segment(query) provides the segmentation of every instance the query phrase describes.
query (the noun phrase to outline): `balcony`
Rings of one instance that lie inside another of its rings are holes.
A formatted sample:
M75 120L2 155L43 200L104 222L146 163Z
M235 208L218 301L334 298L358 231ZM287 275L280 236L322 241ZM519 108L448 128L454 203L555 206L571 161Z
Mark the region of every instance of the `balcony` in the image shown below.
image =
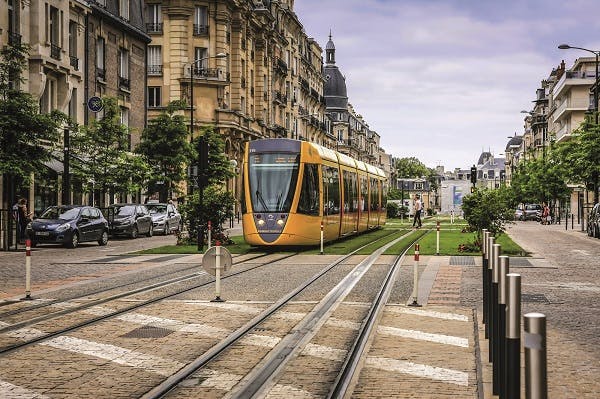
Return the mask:
M595 72L573 71L567 71L556 84L553 89L553 97L558 98L565 91L571 86L579 86L586 85L591 87L595 82Z
M61 56L60 51L61 53L61 49L58 45L52 44L50 45L51 49L50 54L51 58L58 60L61 60Z
M274 65L275 72L285 76L287 76L288 72L288 67L286 62L279 58L276 58Z
M154 22L156 23L146 23L146 30L148 34L162 34L163 32L163 23L158 23Z
M218 68L205 68L201 66L196 66L192 68L189 64L184 69L183 78L189 81L192 77L190 72L193 71L193 80L202 80L206 83L210 83L223 84L229 82L230 77L228 73L224 73L222 69Z
M209 32L209 26L207 25L194 24L193 29L193 35L196 36L208 36Z
M119 77L119 88L121 88L129 90L130 88L130 80L127 78L123 77Z
M241 88L244 89L246 88L246 80L243 76L241 79Z
M147 68L147 72L149 76L161 76L163 73L163 65L161 64L156 64L154 65L148 65Z
M98 68L97 66L96 71L96 77L100 80L104 81L106 78L105 69L103 68Z
M73 70L79 71L79 59L75 56L70 56L70 65L75 69Z
M553 122L555 123L561 119L565 118L567 116L572 112L579 111L587 111L590 105L589 102L589 98L583 98L585 99L577 98L573 99L569 98L565 100L557 106L555 110L553 115L554 117Z
M23 36L18 33L14 32L9 32L8 35L8 41L9 45L13 46L22 44L21 43L22 37Z

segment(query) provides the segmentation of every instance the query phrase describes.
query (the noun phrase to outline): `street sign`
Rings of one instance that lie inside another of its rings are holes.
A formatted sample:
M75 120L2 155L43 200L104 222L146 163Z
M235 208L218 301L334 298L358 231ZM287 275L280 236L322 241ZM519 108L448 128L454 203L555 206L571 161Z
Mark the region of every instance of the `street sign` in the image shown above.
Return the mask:
M216 275L216 255L217 247L213 246L206 251L203 257L202 264L203 267L206 272L214 276ZM221 258L220 261L220 265L221 271L228 271L232 264L232 257L230 252L226 248L221 246L220 249Z
M87 105L90 110L91 111L96 113L101 111L103 108L103 102L101 98L96 96L93 96L88 99Z

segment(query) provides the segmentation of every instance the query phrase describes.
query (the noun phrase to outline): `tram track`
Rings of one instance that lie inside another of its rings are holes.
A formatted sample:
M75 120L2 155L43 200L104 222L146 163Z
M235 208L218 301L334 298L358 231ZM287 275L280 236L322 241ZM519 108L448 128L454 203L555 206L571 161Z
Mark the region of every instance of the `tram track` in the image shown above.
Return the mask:
M386 250L399 241L417 235L410 243L417 240L430 230L422 230L418 232L411 231L389 241L389 236L385 236L375 241L387 241L351 271L305 318L270 351L268 359L252 370L226 397L231 398L249 398L259 394L265 394L265 387L273 384L271 381L292 357L299 347L303 346L314 334L318 326L324 323L334 308L340 304L352 288L370 267ZM173 375L144 395L143 399L160 398L175 392L179 384L200 370L205 368L218 357L223 355L237 343L250 336L252 331L280 310L324 275L366 247L374 244L369 243L330 264L244 325ZM358 336L357 342L353 344L353 352L359 355L349 355L349 360L343 369L350 371L340 372L340 376L336 381L336 385L347 386L347 374L351 378L356 368L356 363L375 322L389 295L395 274L400 261L412 244L408 244L401 254L397 255L373 306L368 313L366 328L362 328Z
M96 317L68 326L46 334L42 334L31 339L12 345L0 347L0 356L1 356L32 345L73 331L96 324L100 322L123 314L188 292L214 283L214 278L199 284L155 297ZM0 328L0 334L5 334L17 330L26 329L40 322L54 320L60 317L68 315L73 315L79 311L83 311L87 309L138 294L151 291L198 277L200 273L194 273L189 275L129 291L108 297L92 301L33 319L14 324L5 325ZM234 272L222 277L222 281L256 269L291 257L297 255L297 253L293 253L274 260L271 260L238 272ZM262 256L249 259L252 260L262 257ZM247 261L245 260L238 265Z

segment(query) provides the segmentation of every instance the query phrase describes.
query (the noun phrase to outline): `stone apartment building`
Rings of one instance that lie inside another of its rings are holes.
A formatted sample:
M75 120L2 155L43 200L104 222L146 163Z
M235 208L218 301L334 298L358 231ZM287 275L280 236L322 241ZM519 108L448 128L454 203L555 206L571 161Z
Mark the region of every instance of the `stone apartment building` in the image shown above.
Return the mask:
M39 101L40 112L45 113L55 110L62 111L79 125L84 125L97 116L86 107L87 100L93 96L112 96L118 98L122 113L121 122L134 129L131 139L132 146L139 141L139 136L145 125L145 77L146 45L151 39L143 32L143 0L44 0L0 0L8 6L0 8L0 27L4 27L0 33L0 46L10 45L16 41L30 45L29 60L25 73L25 81L21 88ZM48 206L62 203L63 151L56 153L53 161L47 163L47 169L33 177L30 187L13 193L7 192L3 185L1 203L3 208L9 207L10 197L23 196L28 197L32 209L39 212ZM76 184L71 191L70 202L87 202L91 199L81 194L82 188Z

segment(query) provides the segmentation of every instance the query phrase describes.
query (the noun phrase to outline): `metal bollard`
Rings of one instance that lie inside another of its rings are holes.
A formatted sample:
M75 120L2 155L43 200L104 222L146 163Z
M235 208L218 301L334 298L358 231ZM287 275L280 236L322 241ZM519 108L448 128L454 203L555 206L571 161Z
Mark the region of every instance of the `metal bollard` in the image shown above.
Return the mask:
M506 375L505 379L506 395L507 399L520 399L520 326L521 304L521 276L518 274L511 273L507 275L508 289L506 315L507 319L506 326Z
M571 225L573 231L574 228L574 214L571 214Z
M215 244L216 248L215 259L215 299L211 300L211 302L225 302L220 298L221 290L220 284L221 282L221 250L220 241L217 240Z
M501 244L494 244L492 248L492 319L489 343L490 358L493 364L492 371L492 386L494 395L498 395L499 383L498 377L499 373L498 365L499 355L498 357L499 319L499 307L498 303L499 279L499 258L501 251Z
M546 347L546 315L539 313L529 313L524 315L524 341L525 363L525 390L527 399L547 399L547 370Z
M486 271L486 280L488 301L487 302L487 312L488 314L486 328L486 333L485 337L491 340L492 334L491 328L493 323L492 316L493 313L492 304L492 251L495 240L495 238L490 235L488 238L487 255L488 253L488 267ZM491 351L489 355L492 356Z
M418 297L418 272L419 252L420 246L417 242L417 244L415 244L414 257L414 265L413 272L414 276L413 283L413 302L407 306L417 307L421 307L421 305L417 303Z
M498 377L499 385L498 394L500 399L506 399L506 388L504 384L506 372L506 306L508 293L507 284L507 275L509 272L509 256L500 256L499 273L498 300L498 328L499 334L497 342L496 340L497 354Z
M568 230L568 214L569 213L565 212L565 230Z
M25 266L26 270L25 293L25 298L22 300L31 300L31 283L30 285L31 277L31 239L26 239L26 255Z
M487 286L487 282L486 277L488 264L487 253L487 246L489 234L488 230L483 228L482 233L482 281L483 303L483 323L487 325L487 307L488 299ZM486 339L487 337L487 328L486 330Z
M437 228L436 235L436 255L439 256L440 238L440 223L441 222L437 221L437 225L436 230Z
M212 245L212 224L210 220L208 222L208 241L207 245L208 249L210 249Z
M320 254L322 255L324 254L324 250L323 246L324 242L324 228L323 221L321 221L320 228Z

